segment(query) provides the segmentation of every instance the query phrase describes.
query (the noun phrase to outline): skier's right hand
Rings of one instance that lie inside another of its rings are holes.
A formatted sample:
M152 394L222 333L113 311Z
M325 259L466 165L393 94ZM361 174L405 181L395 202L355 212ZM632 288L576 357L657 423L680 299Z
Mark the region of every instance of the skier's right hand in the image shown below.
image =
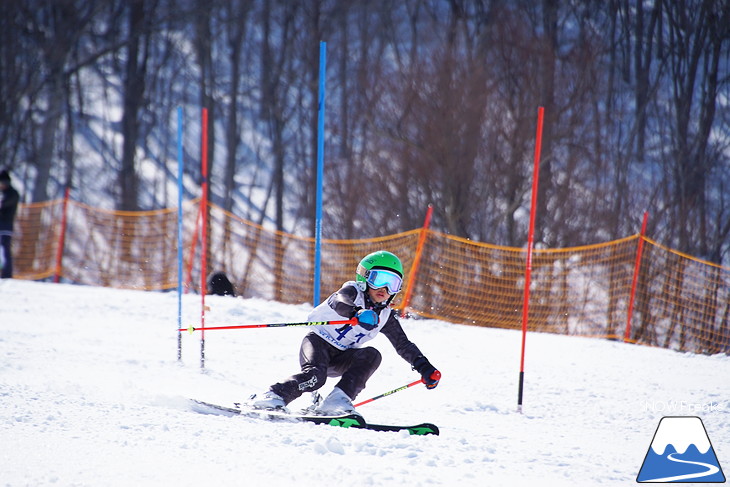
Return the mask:
M358 321L358 325L369 331L375 329L379 321L378 315L375 311L368 309L361 309L356 313L356 317Z

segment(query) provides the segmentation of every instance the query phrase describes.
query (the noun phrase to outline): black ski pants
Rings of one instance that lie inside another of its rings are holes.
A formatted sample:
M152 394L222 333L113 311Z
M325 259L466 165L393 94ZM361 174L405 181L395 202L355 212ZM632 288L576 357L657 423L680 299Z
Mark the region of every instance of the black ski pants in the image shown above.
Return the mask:
M281 396L287 404L299 397L304 393L316 391L325 384L327 377L342 377L336 385L353 400L365 387L367 381L380 365L382 358L380 353L377 349L370 347L348 349L343 351L332 346L314 332L305 335L300 348L300 360L301 372L292 376L285 380L271 386L271 390Z

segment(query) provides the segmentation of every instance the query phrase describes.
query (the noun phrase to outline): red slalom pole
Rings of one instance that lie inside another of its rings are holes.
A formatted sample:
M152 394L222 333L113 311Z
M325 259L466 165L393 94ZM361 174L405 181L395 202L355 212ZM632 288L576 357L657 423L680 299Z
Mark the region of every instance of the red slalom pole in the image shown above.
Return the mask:
M208 326L203 327L205 331L218 330L244 329L261 328L270 328L285 327L302 326L325 325L354 325L358 322L357 318L352 318L348 320L335 320L325 321L305 322L283 323L256 324L244 325ZM191 325L187 328L181 328L177 331L188 331L191 333L197 330L203 331L203 328L196 328Z
M538 107L538 114L536 143L534 155L533 178L528 238L524 293L522 323L522 340L518 392L518 411L522 412L523 391L524 379L525 345L528 323L529 304L532 263L535 218L538 188L540 159L544 111L544 107Z
M648 212L645 210L643 217L641 232L638 240L636 257L628 307L627 314L627 321L624 338L624 342L631 342L631 323L637 285L641 264L644 240L644 237L646 233L648 220Z

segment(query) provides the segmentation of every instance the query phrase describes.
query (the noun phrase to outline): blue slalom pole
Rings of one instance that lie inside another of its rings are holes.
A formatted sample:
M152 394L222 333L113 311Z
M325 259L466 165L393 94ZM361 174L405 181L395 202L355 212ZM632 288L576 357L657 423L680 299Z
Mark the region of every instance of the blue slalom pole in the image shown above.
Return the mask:
M183 147L182 143L183 131L183 112L182 107L178 107L177 112L178 131L177 136L178 168L178 203L177 226L177 249L178 271L178 301L177 318L178 330L181 328L182 314L183 272L183 215L182 208L183 186ZM178 331L178 360L181 360L181 332Z
M326 42L320 41L319 83L318 104L318 130L317 153L317 173L316 196L315 246L314 281L313 306L317 306L320 300L321 246L322 221L323 179L324 149L325 82L326 64Z

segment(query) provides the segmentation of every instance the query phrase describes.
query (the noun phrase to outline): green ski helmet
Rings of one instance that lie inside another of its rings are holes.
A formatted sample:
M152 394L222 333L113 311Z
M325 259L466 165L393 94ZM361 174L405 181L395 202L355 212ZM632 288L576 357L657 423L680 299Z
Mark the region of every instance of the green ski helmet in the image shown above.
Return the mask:
M391 252L380 250L367 255L360 262L357 268L356 275L356 281L359 287L362 291L366 291L369 286L375 289L387 286L389 294L393 295L401 290L403 275L403 267L399 258Z

